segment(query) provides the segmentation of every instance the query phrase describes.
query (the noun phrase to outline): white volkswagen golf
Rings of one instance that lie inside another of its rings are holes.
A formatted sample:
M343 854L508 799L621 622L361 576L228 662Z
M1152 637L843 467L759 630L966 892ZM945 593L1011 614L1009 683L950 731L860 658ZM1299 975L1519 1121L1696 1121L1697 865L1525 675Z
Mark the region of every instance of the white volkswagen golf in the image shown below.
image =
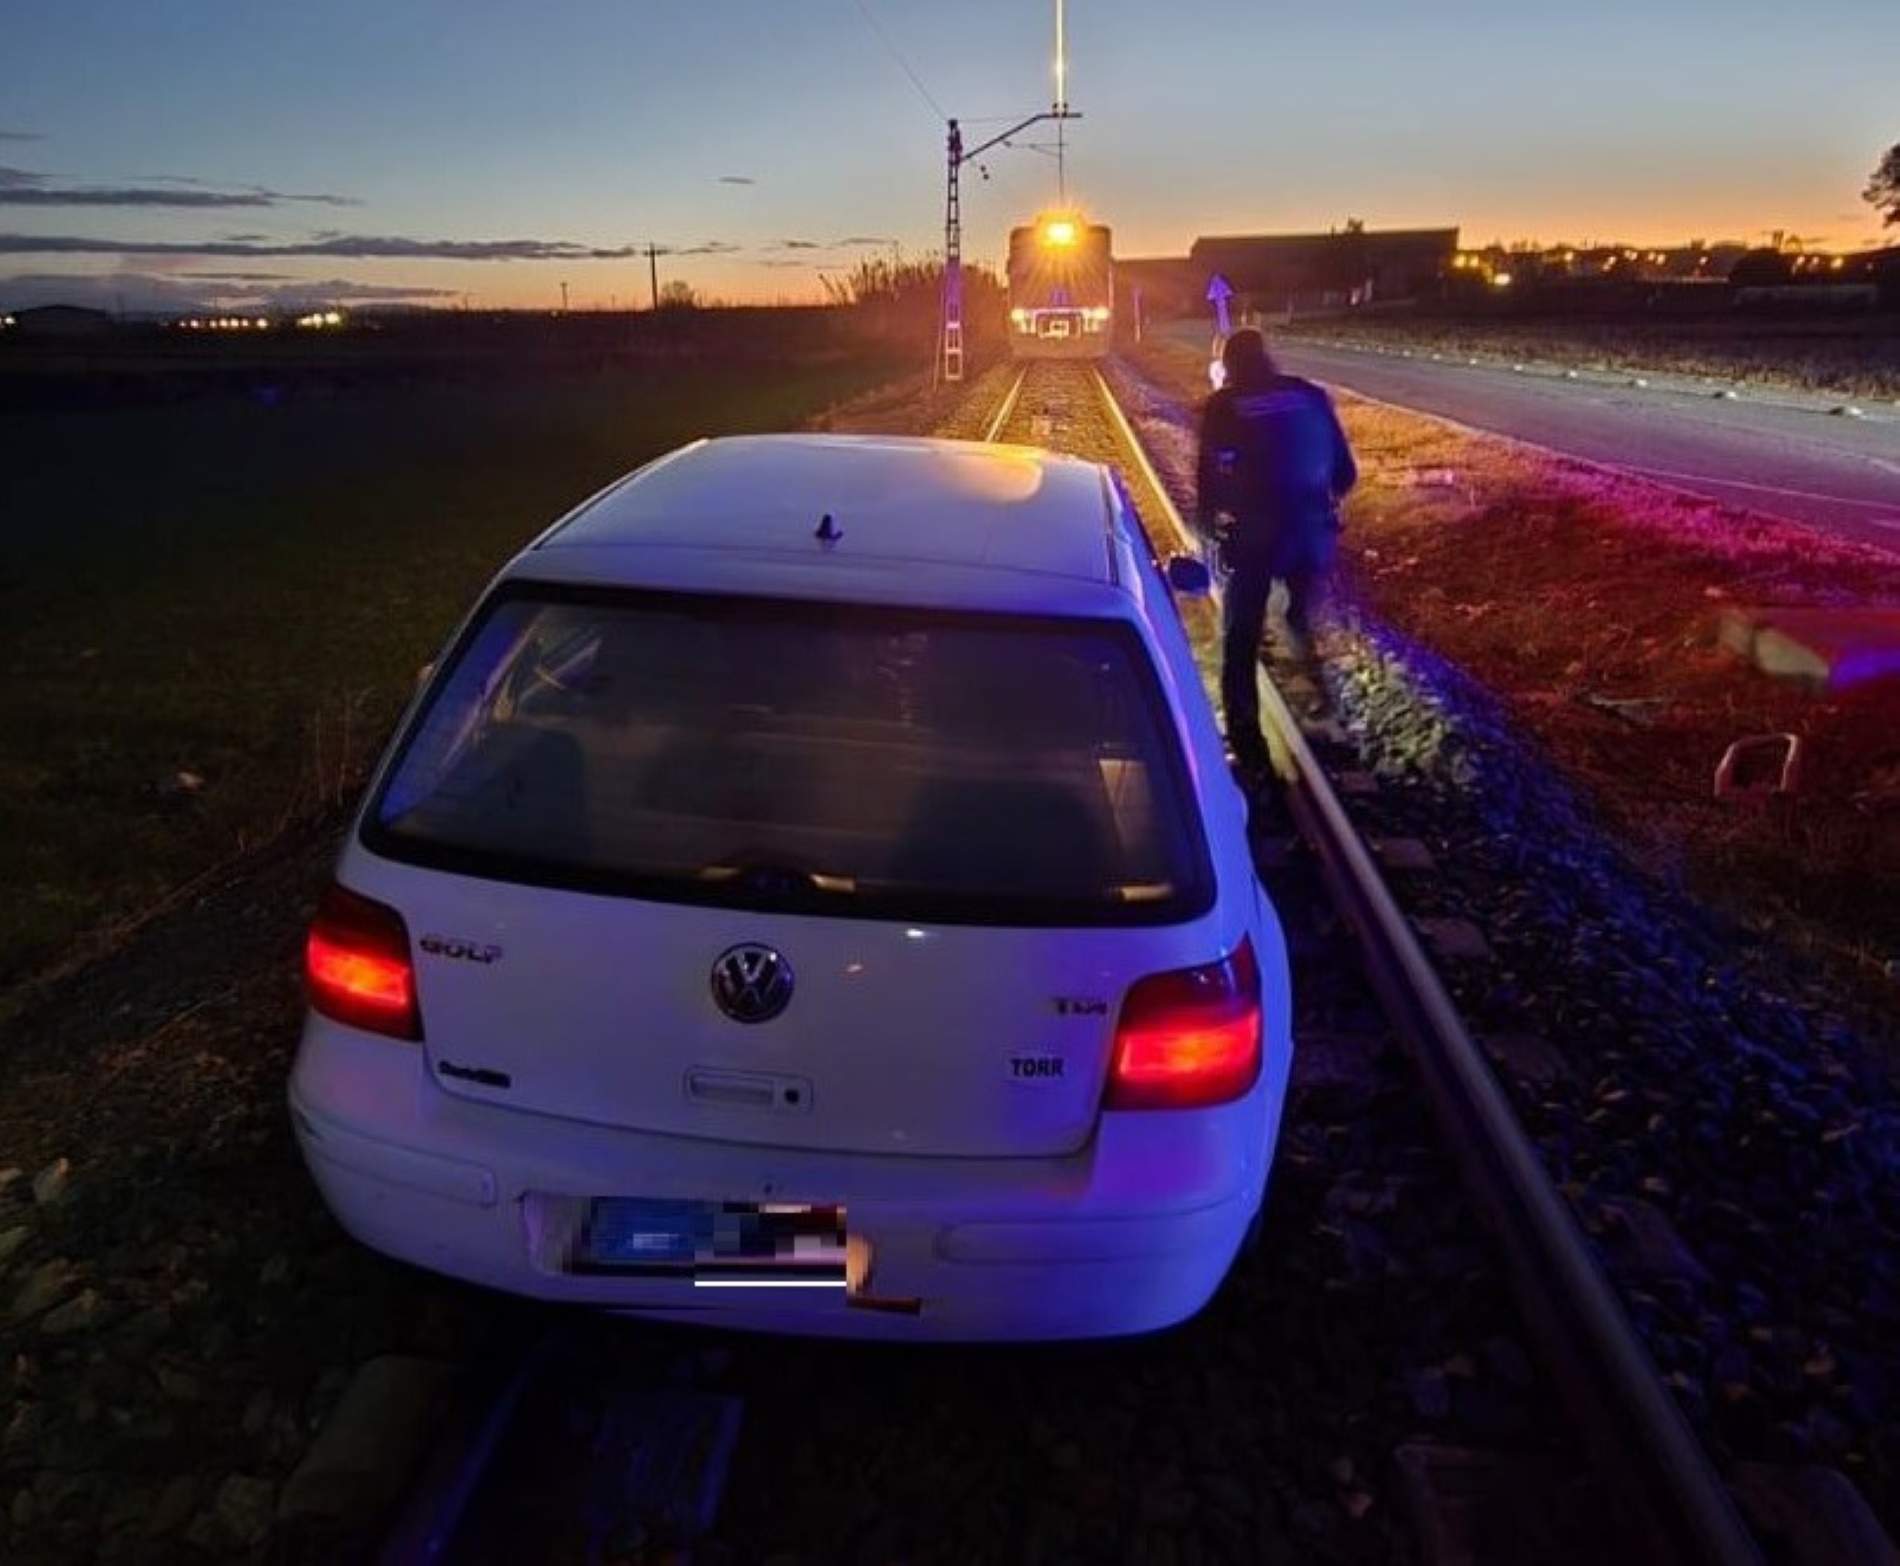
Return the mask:
M307 939L309 1014L288 1095L303 1153L332 1211L361 1242L427 1268L545 1299L752 1329L917 1339L1065 1338L1144 1332L1192 1316L1218 1287L1261 1206L1290 1066L1290 997L1283 935L1250 863L1244 813L1163 567L1112 472L1029 449L907 439L779 436L703 441L649 464L579 507L506 565L425 679L372 783Z

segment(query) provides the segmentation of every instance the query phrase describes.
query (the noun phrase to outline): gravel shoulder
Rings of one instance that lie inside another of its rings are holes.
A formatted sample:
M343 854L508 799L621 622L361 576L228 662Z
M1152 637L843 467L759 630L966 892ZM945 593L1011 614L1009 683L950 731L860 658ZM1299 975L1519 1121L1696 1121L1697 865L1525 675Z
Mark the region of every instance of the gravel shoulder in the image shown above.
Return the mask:
M1487 621L1512 570L1535 572L1545 556L1582 570L1598 534L1634 551L1648 514L1618 515L1624 494L1592 492L1595 477L1519 467L1520 454L1458 451L1477 496L1436 502L1407 481L1421 459L1446 461L1439 427L1349 405L1343 411L1367 466L1366 492L1346 518L1355 568L1324 650L1323 680L1342 723L1340 743L1377 786L1353 803L1363 829L1424 843L1436 870L1397 882L1401 902L1428 933L1459 923L1480 937L1474 949L1440 955L1459 1008L1478 1035L1517 1042L1496 1057L1519 1113L1585 1228L1679 1402L1723 1462L1827 1463L1847 1474L1892 1530L1900 1516L1900 1205L1889 1174L1900 1152L1893 1007L1856 1002L1837 974L1770 935L1750 932L1683 873L1695 845L1657 829L1653 805L1669 799L1664 775L1647 773L1648 736L1621 735L1622 805L1585 766L1566 706L1526 701L1518 648L1571 660L1597 620L1559 615L1459 637L1459 623ZM1192 452L1183 366L1172 380L1124 374L1123 389L1170 485L1187 492ZM1587 498L1567 555L1538 530ZM1511 551L1484 553L1485 527L1528 534ZM1799 564L1771 535L1761 538L1757 566ZM1448 567L1455 594L1423 569L1462 549L1477 558ZM1649 545L1659 575L1679 537L1658 528ZM1622 599L1603 583L1605 628L1623 624ZM1389 549L1404 586L1380 581Z
M1900 554L1818 537L1800 526L1726 508L1531 448L1487 438L1391 407L1344 399L1344 414L1365 478L1349 505L1344 559L1352 592L1383 623L1456 664L1493 694L1648 865L1752 928L1829 959L1872 1008L1893 1008L1900 991L1886 974L1900 954L1900 682L1889 678L1822 695L1766 676L1723 650L1724 617L1750 607L1900 603ZM1799 735L1809 756L1801 796L1788 811L1756 812L1714 798L1715 768L1733 740L1783 732ZM1187 402L1204 387L1200 357L1165 345L1138 361L1170 397Z
M300 1019L299 950L303 922L331 862L338 820L310 824L243 861L92 966L43 987L23 1004L0 1040L0 1149L21 1174L0 1193L0 1234L19 1234L0 1270L0 1486L12 1561L247 1559L260 1550L276 1521L276 1499L360 1364L383 1354L458 1359L488 1327L479 1294L384 1261L347 1240L322 1210L290 1138L282 1096ZM53 1170L65 1188L43 1200Z

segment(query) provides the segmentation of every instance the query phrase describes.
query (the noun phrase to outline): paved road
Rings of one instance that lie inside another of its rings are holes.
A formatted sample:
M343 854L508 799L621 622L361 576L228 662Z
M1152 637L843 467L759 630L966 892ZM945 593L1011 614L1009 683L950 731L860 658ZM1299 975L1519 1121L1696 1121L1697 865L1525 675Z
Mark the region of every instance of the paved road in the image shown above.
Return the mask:
M1274 349L1289 369L1332 385L1638 473L1728 502L1820 527L1839 535L1900 549L1900 406L1866 403L1860 418L1833 413L1843 400L1774 395L1738 386L1729 399L1715 383L1657 379L1639 386L1630 374L1579 372L1573 380L1558 366L1434 360L1422 349L1411 354L1303 343L1281 337Z

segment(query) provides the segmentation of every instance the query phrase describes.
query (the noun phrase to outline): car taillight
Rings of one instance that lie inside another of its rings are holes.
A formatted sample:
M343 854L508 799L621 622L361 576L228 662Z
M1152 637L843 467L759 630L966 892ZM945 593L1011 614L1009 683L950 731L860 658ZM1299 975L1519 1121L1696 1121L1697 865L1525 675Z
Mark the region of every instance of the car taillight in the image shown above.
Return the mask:
M1104 1104L1107 1109L1165 1109L1203 1107L1236 1099L1252 1088L1261 1068L1261 1010L1259 970L1248 938L1228 958L1212 964L1153 975L1137 982L1126 995L1117 1028L1114 1057Z
M422 1034L408 932L400 913L333 883L324 895L308 933L305 956L306 987L311 1006L321 1014L350 1025L402 1039L421 1040Z

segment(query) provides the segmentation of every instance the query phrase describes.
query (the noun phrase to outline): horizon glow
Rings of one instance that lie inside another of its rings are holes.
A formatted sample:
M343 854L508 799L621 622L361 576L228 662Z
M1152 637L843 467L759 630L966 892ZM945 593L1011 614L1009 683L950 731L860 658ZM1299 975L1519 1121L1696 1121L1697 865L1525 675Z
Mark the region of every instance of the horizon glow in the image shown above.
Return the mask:
M305 243L321 233L436 241L544 241L610 250L651 241L679 253L660 257L660 277L736 303L821 298L823 278L867 257L931 252L942 242L943 128L925 93L977 134L1041 108L1057 79L1050 0L973 0L954 11L909 0L865 0L924 88L913 86L852 0L733 0L719 8L583 0L514 14L431 1L393 9L358 0L261 19L234 0L143 8L79 0L14 17L0 72L0 133L0 171L0 232L167 245ZM1118 254L1181 254L1202 233L1322 231L1357 216L1373 228L1457 225L1467 248L1497 240L1657 247L1696 239L1760 244L1777 228L1829 250L1882 242L1879 218L1858 196L1880 152L1900 137L1889 67L1900 54L1900 9L1886 0L1820 0L1801 14L1763 0L1614 0L1537 15L1502 0L1449 0L1429 10L1375 0L1320 16L1273 13L1253 0L1205 0L1190 17L1136 0L1099 0L1068 15L1061 87L1085 118L1067 128L1071 204L1113 227ZM646 304L647 259L185 255L0 255L0 307L36 302L64 286L87 302L253 303L266 309L376 294L424 303L556 308L565 281L576 309ZM1055 202L1055 160L1022 145L993 153L965 177L965 255L996 265L1010 227ZM45 191L186 192L113 204L52 204ZM202 205L206 192L256 198L231 207Z

